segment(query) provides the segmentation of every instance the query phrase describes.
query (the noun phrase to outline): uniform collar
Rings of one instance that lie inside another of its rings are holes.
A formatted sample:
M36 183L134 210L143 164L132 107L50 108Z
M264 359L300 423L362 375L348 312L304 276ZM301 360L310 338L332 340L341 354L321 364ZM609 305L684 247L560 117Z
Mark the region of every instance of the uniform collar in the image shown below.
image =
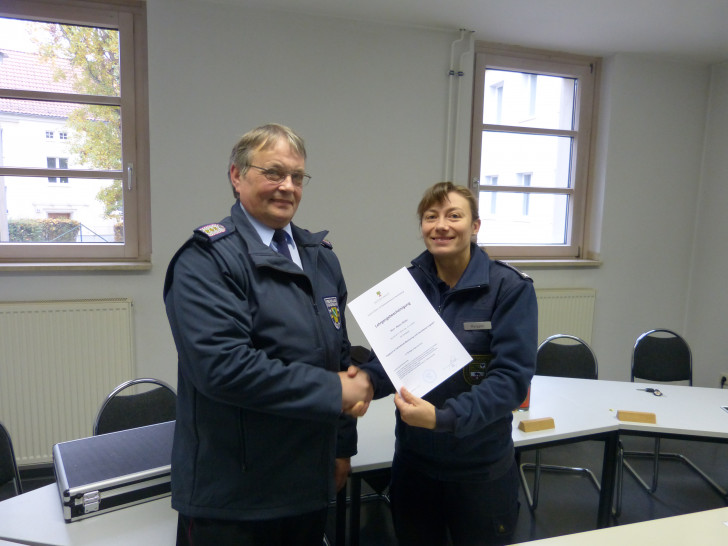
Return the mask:
M255 230L264 245L269 246L271 245L272 240L275 230L265 225L252 216L244 207L242 203L238 202L240 208L243 212L245 216ZM283 228L282 228L293 241L293 235L290 223Z
M490 259L486 252L479 247L475 243L471 243L470 247L471 253L471 257L467 267L457 284L453 289L456 290L489 284L489 276L490 270L489 265ZM436 285L438 280L437 272L433 256L429 251L425 250L424 252L414 259L411 263L420 269L431 278Z
M236 229L245 234L247 238L251 238L260 241L261 246L269 247L272 239L273 229L262 226L271 231L267 239L267 243L263 238L253 223L255 219L250 217L238 200L231 210L231 217L236 226ZM329 231L324 231L316 233L312 233L307 230L300 228L291 222L284 228L299 247L306 246L319 246Z

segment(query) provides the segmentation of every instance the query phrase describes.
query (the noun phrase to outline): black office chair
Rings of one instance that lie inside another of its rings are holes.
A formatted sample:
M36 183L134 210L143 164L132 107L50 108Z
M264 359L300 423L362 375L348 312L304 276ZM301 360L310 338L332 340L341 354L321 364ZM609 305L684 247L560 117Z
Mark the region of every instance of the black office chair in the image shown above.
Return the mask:
M169 421L176 420L176 392L171 386L160 380L148 378L140 378L127 381L116 387L106 398L98 411L93 427L93 435L104 434ZM126 389L131 389L131 393L125 393Z
M595 354L586 342L576 336L564 334L557 334L545 339L537 349L536 375L589 379L598 379L598 366ZM533 510L537 508L540 485L541 471L549 471L579 474L585 477L589 477L599 492L600 484L593 472L587 468L553 465L541 463L541 450L536 450L534 463L524 463L519 465L521 481L529 506ZM534 471L534 477L533 494L529 488L525 473L525 469Z
M2 423L0 423L0 491L10 490L5 485L12 483L14 496L23 493L22 485L10 435ZM5 495L0 498L1 500Z
M683 381L692 387L692 356L688 343L676 332L666 329L654 329L640 335L635 343L632 356L631 381L635 382L635 378L658 383L666 383ZM688 458L678 453L665 453L660 451L660 437L654 439L654 449L650 451L626 451L620 441L619 452L615 516L620 515L623 477L624 468L628 471L647 492L654 493L658 485L659 460L669 460L681 461L698 474L726 500L727 494L726 490L718 484ZM653 472L650 486L641 478L630 463L624 459L631 458L648 458L652 460Z

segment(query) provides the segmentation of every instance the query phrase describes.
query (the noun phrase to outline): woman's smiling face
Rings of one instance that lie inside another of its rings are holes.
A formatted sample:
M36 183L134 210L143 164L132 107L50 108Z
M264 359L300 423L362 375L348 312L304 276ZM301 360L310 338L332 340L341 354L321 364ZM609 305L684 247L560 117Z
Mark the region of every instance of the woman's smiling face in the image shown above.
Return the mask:
M468 255L472 236L478 233L481 223L479 219L473 220L469 202L462 196L455 192L448 192L446 200L432 205L422 214L421 223L421 232L427 249L436 258L453 258Z

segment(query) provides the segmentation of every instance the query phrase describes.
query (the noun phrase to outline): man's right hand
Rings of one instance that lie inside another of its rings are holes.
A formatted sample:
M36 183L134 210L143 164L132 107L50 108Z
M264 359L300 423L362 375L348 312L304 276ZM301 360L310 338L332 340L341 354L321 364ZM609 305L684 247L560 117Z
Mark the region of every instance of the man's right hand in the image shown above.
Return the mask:
M354 366L350 366L347 371L338 373L342 386L342 411L355 417L360 417L365 414L373 397L373 387L367 373Z

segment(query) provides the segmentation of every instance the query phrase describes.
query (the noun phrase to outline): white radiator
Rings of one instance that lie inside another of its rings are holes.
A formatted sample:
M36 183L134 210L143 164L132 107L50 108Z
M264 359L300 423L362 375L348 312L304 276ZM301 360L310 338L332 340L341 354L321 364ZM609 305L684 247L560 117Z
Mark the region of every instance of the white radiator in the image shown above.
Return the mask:
M591 344L593 324L594 308L596 291L592 289L536 289L538 304L538 331L539 343L551 335L558 334L568 334L576 336Z
M104 299L100 300L55 301L0 303L0 418L11 435L19 465L50 463L53 444L58 442L90 436L97 410L108 393L120 383L134 377L131 299Z

